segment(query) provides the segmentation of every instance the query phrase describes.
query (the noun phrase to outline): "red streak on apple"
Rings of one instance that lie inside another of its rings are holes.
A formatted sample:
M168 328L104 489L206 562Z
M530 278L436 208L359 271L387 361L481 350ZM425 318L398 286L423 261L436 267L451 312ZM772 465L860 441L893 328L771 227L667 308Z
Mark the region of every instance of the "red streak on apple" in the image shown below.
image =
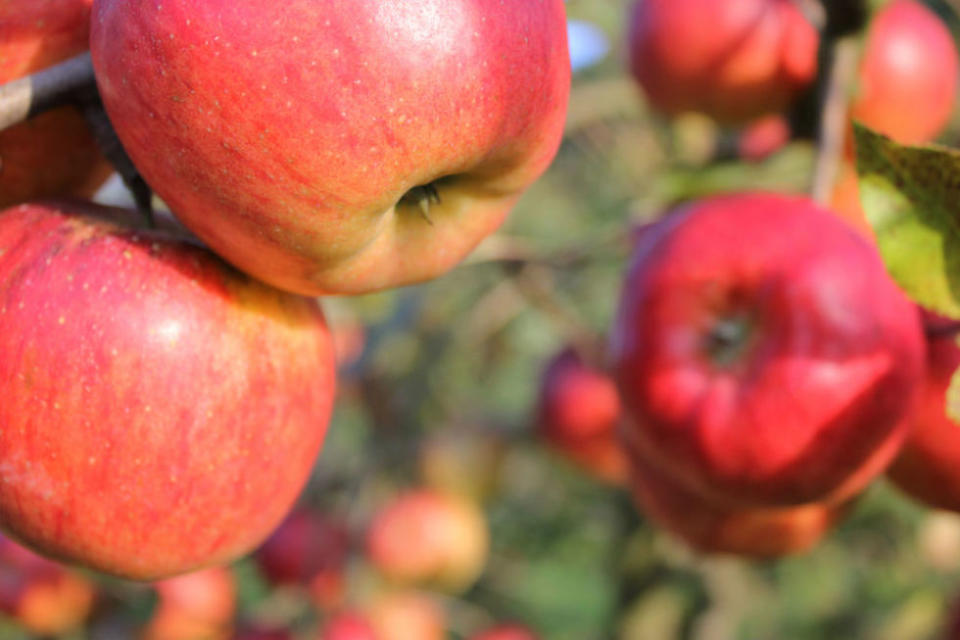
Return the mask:
M75 108L68 106L50 111L0 133L0 208L30 199L60 195L90 196L105 181L112 169L99 152L82 115ZM0 83L5 83L51 66L88 49L92 0L1 0L0 5Z
M255 547L279 524L305 482L322 443L332 405L335 367L329 334L317 302L278 291L242 275L205 250L164 232L140 230L107 221L137 215L80 204L19 205L0 214L0 523L9 533L44 553L105 572L137 579L155 579L231 560Z
M911 407L923 368L923 336L913 305L890 280L874 247L839 219L807 199L765 194L736 194L694 202L642 236L626 278L612 340L616 376L626 408L634 420L631 432L645 458L656 462L687 487L719 504L734 506L787 506L827 500L840 501L856 493L891 460L907 430L903 418Z
M278 287L302 293L358 293L431 279L449 269L500 224L523 190L545 170L559 147L571 79L562 0L299 0L278 3L255 0L165 0L161 2L101 0L95 5L91 46L101 94L119 136L142 173L183 222L219 254L242 269Z

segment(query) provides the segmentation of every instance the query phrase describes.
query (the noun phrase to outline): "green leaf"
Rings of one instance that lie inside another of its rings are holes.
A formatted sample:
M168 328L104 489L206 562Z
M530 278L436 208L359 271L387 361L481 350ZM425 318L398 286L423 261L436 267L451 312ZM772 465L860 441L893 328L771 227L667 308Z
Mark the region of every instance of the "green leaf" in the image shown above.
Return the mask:
M960 318L960 152L945 148L903 146L861 125L854 123L861 203L867 218L875 233L879 249L888 270L894 279L914 301L935 312L956 319Z

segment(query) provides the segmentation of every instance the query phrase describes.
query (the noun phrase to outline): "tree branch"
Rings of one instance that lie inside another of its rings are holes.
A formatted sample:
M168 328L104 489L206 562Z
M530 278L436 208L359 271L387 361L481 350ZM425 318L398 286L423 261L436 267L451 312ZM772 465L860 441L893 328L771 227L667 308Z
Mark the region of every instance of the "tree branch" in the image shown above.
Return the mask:
M45 111L76 101L77 96L95 86L95 79L90 54L86 53L52 67L0 86L0 131L7 129Z

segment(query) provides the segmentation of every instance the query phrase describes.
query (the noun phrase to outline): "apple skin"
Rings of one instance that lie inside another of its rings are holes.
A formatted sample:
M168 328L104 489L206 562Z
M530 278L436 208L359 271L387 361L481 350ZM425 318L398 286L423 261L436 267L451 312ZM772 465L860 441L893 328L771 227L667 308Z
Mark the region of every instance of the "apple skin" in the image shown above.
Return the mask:
M450 269L503 221L523 190L541 175L555 155L562 135L571 76L563 0L298 0L276 4L253 0L163 1L98 0L94 8L91 48L101 94L119 136L145 178L184 223L220 255L243 270L278 287L303 294L357 294L431 279ZM430 205L428 221L408 191L433 184L440 199Z
M49 111L0 133L0 208L31 199L62 195L91 196L110 174L113 169L101 155L81 113L71 105ZM92 0L0 0L0 83L7 83L65 60L88 50Z
M87 579L61 565L36 554L6 537L0 537L0 611L14 618L31 633L46 636L63 634L80 626L88 617L92 610L96 594L95 586Z
M631 491L639 510L659 526L681 539L693 549L702 553L723 553L761 559L803 553L815 546L850 509L851 502L837 504L813 503L797 506L732 509L717 505L689 490L643 458L638 449L629 443L624 446L630 457Z
M447 637L446 630L446 615L439 603L425 593L414 591L398 591L381 594L373 601L366 610L369 622L374 631L376 640L443 640Z
M46 555L126 578L157 579L236 559L256 547L279 524L305 483L323 441L334 395L334 348L317 302L280 292L243 275L207 251L170 233L139 230L123 223L137 214L87 204L20 205L0 213L0 425L0 523L10 534Z
M859 86L851 110L852 118L905 144L918 144L930 141L940 133L948 122L954 109L960 64L955 43L945 24L935 13L921 3L913 0L894 0L880 10L871 23L859 71Z
M925 324L928 328L927 349L927 372L921 387L920 400L908 419L911 430L898 457L888 471L888 476L896 486L915 499L932 507L960 512L960 427L948 417L945 410L946 396L954 372L960 368L960 349L956 342L956 334L951 332L937 332L938 326L953 322L925 312Z
M232 572L222 567L213 567L157 582L155 586L159 599L158 604L142 636L144 640L194 640L201 637L210 640L217 638L226 639L233 636L231 629L236 607L236 585Z
M875 249L833 214L816 206L811 200L771 194L741 193L702 200L683 207L641 237L628 271L611 340L614 371L631 424L627 430L645 459L654 461L679 484L719 505L731 508L787 506L823 501L840 502L856 493L888 465L907 432L904 417L911 408L923 370L924 344L920 323L912 304L890 280Z
M474 503L460 497L429 489L419 489L402 494L386 504L375 514L368 530L366 548L369 560L387 579L402 584L427 583L452 591L462 591L475 582L485 566L489 547L489 533L484 514Z
M302 509L292 513L256 552L256 559L265 577L274 585L294 585L306 587L310 592L315 605L323 609L331 609L341 604L344 594L344 573L350 545L349 533L345 526L331 518L317 512Z
M518 624L507 624L500 625L480 633L471 636L469 640L539 640L539 636L535 634L527 628Z
M701 112L725 124L743 124L757 117L783 110L816 77L818 34L794 3L787 0L640 0L634 3L628 34L628 45L631 71L654 107L670 116L689 111Z
M737 149L739 157L747 162L756 163L764 161L787 145L791 137L791 128L786 116L776 114L761 118L751 123L742 130L737 141Z
M587 365L573 349L567 348L553 357L544 369L537 405L537 420L538 430L544 440L573 461L599 478L613 484L623 484L627 478L627 462L617 437L617 429L621 418L622 408L616 384L608 374Z

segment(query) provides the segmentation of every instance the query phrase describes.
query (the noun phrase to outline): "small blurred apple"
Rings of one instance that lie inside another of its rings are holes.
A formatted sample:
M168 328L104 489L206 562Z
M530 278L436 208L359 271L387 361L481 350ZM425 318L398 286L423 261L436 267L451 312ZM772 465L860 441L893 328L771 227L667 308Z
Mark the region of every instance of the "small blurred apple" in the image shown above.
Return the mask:
M471 636L469 640L539 640L539 636L526 627L518 624L506 624L497 626L480 633Z
M155 584L159 600L156 608L144 632L144 640L188 640L226 638L232 637L231 627L236 607L236 585L232 574L227 568L215 567L160 581Z
M484 568L487 558L489 543L488 527L483 513L478 506L461 497L426 489L422 489L403 494L389 502L376 513L369 527L367 538L367 552L370 562L389 580L401 583L430 584L454 591L463 590L475 582Z

